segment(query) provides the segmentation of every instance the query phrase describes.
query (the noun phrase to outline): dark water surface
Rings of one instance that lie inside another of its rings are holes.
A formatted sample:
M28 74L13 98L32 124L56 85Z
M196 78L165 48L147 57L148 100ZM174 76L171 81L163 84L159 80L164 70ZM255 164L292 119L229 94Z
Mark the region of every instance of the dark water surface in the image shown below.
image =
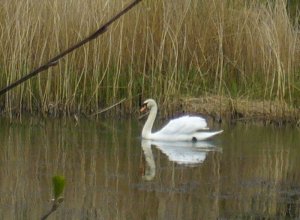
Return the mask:
M192 146L173 145L168 144L143 142L139 139L142 123L135 120L100 120L96 121L82 120L77 124L73 119L39 119L35 118L11 123L1 118L0 124L0 219L38 219L51 208L51 201L52 196L51 179L53 175L64 175L67 182L64 194L65 200L56 212L48 219L265 219L293 219L300 218L300 164L299 129L240 125L232 127L224 126L225 132L211 141Z

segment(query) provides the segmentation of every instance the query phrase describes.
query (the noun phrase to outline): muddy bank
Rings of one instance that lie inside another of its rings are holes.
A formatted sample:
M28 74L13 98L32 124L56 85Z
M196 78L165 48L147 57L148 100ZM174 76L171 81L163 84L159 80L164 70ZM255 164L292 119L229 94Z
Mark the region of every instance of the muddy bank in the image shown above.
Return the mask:
M185 113L198 114L202 114L209 117L212 121L220 123L224 122L224 121L232 123L243 122L256 122L266 124L272 124L280 126L288 124L300 126L300 109L292 107L286 103L278 101L261 101L244 99L240 98L234 99L222 96L208 96L199 98L189 97L180 98L172 103L166 104L168 111L167 116L176 116Z

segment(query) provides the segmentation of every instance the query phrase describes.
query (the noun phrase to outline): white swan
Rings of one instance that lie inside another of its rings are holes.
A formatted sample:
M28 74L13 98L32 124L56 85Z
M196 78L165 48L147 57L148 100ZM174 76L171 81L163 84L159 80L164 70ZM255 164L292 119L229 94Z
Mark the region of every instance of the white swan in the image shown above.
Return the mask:
M204 118L196 116L183 116L172 120L164 127L160 130L154 133L152 131L153 124L157 114L157 106L156 102L152 99L147 99L143 104L140 110L143 113L146 109L150 109L150 113L142 131L142 138L144 139L160 141L199 141L207 139L212 137L224 131L223 130L217 131L207 131L208 129L206 120Z

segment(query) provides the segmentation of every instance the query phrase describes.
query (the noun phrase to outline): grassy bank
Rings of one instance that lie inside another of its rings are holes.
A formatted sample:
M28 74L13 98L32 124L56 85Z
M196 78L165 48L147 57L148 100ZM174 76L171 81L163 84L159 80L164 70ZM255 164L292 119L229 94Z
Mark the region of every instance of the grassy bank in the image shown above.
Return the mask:
M175 101L170 102L161 107L162 110L160 115L164 118L175 117L184 114L201 114L206 116L210 123L216 122L218 123L225 122L234 124L238 122L245 123L251 122L265 125L269 125L271 124L276 126L291 125L300 126L300 109L279 101L258 100L242 98L243 97L233 98L225 96L215 95L207 96L195 98L196 97L188 97L180 98Z
M104 35L66 57L61 63L9 92L0 101L2 111L9 113L27 111L34 113L41 112L57 115L61 113L68 114L80 112L91 114L126 98L122 105L122 111L131 112L137 108L139 94L145 97L153 97L165 104L179 97L204 97L215 95L237 100L241 98L249 100L258 100L267 103L274 101L284 110L287 106L294 108L300 105L300 39L297 10L293 10L293 17L286 8L297 7L293 5L288 7L285 0L255 1L233 0L229 1L217 0L210 1L200 0L191 0L155 1L145 0L110 28ZM1 88L19 78L92 32L125 5L129 1L117 0L111 1L105 0L49 1L27 0L29 1L3 0L0 6L0 84Z

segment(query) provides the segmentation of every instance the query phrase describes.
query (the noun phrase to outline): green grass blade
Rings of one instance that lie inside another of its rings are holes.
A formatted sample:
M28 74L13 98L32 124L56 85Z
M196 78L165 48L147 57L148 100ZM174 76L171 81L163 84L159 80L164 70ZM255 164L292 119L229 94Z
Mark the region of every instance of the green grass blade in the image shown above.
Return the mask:
M55 200L58 199L59 196L63 193L65 185L65 178L62 176L55 176L52 178L53 188L54 196Z

